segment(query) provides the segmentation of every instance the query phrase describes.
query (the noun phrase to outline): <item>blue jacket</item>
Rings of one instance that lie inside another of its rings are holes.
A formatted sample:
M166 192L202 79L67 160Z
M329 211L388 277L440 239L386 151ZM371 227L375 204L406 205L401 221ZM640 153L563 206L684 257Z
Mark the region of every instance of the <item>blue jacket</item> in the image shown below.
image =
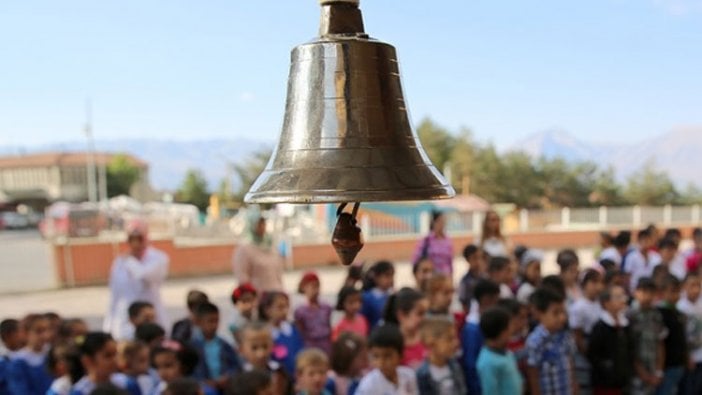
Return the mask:
M5 356L0 356L0 395L8 395L10 394L8 386L8 377L9 359Z
M416 374L419 392L419 395L440 395L440 389L437 382L432 379L428 361L426 359L417 370ZM451 372L451 376L454 380L454 394L463 395L467 394L466 383L460 366L456 360L452 359L448 361L448 366Z
M479 377L477 371L477 362L480 351L483 345L483 336L478 323L468 322L463 328L461 333L462 355L462 361L468 393L472 395L478 395L482 394Z
M241 362L238 354L229 343L217 335L212 341L216 341L219 347L219 355L221 370L220 375L231 374L241 371ZM217 379L220 377L211 377L209 368L207 364L205 349L206 341L199 330L195 330L190 344L197 352L199 359L198 364L192 376L199 380Z
M374 328L382 318L386 302L388 298L388 294L379 290L375 288L362 293L362 305L361 314L365 317L368 322L370 329Z
M53 382L53 378L47 369L45 363L45 357L40 361L35 361L31 365L29 360L35 358L34 354L28 358L24 353L20 353L16 358L10 361L7 373L8 381L8 387L11 394L34 395L45 395Z
M297 354L304 348L304 341L301 335L295 326L286 321L282 323L280 328L274 328L273 333L274 341L273 360L281 364L287 374L291 377L295 377L295 366Z

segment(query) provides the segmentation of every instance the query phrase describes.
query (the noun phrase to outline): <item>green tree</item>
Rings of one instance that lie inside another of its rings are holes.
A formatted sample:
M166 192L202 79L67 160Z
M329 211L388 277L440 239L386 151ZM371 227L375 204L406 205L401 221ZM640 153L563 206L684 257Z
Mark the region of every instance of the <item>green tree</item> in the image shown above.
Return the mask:
M197 206L199 210L204 211L209 204L209 195L207 182L202 173L196 169L189 169L186 174L181 186L176 194L176 201L184 203L188 203Z
M417 131L420 141L429 158L439 171L443 173L444 167L451 159L452 151L456 141L452 134L446 129L433 122L430 118L425 118L418 126Z
M257 178L264 170L272 154L272 150L266 148L254 152L241 163L233 164L233 169L239 182L239 185L233 197L235 201L243 202L244 197Z
M655 162L651 160L646 163L642 168L630 176L628 179L624 195L629 202L640 205L660 205L671 204L678 200L679 195L672 181L666 172L657 170L655 166Z
M689 205L702 204L702 190L692 183L688 183L684 191L682 191L678 199L677 204L685 205Z
M470 192L471 187L470 183L472 182L471 177L474 165L474 159L476 152L476 146L472 138L472 134L469 130L464 128L460 131L458 136L455 141L450 153L449 163L451 169L452 179L448 180L454 187L458 193L463 193ZM468 191L464 191L464 187L468 187ZM463 184L468 183L467 186Z
M105 174L108 197L113 197L121 195L129 195L131 187L140 179L141 175L140 169L130 161L130 160L126 155L120 154L113 157L107 166Z
M622 194L622 187L616 179L614 168L610 165L607 169L598 170L592 190L588 198L589 202L593 205L600 206L620 206L628 203Z

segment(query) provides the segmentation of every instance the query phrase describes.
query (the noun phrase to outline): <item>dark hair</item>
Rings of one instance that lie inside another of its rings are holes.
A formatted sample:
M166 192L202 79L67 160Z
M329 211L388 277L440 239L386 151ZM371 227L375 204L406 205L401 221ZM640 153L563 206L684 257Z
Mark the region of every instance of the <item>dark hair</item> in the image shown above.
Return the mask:
M508 258L500 256L496 256L490 258L488 265L488 273L494 273L503 270L509 266L510 262Z
M187 307L190 312L194 312L198 305L205 302L209 302L209 298L207 294L202 291L195 289L189 291L187 295L186 300Z
M355 358L363 347L365 347L365 339L356 333L350 332L342 332L332 345L330 360L332 370L339 375L343 376L347 376Z
M256 394L263 389L271 385L272 379L271 374L265 370L255 369L247 372L242 372L235 374L228 379L224 391L224 395L249 395Z
M580 284L581 288L583 288L590 282L599 281L597 280L602 280L602 274L598 271L594 269L590 268L584 271L581 278Z
M671 249L676 249L678 248L678 244L671 238L666 237L662 239L661 239L658 244L658 249L661 250L670 248Z
M399 329L398 326L390 323L386 323L373 329L370 334L368 345L369 348L390 348L396 351L402 356L404 349L404 340L402 334Z
M617 285L611 285L606 288L599 296L599 300L602 305L607 302L611 301L612 297L612 289L616 287L622 288L621 286Z
M129 395L129 392L121 388L110 382L106 383L98 384L90 393L90 395Z
M696 279L700 279L701 277L699 272L697 271L691 271L687 273L684 279L685 282L689 280Z
M420 292L412 288L404 287L397 292L389 296L386 303L383 316L383 320L387 323L398 324L398 319L397 317L399 312L408 313L414 308L417 302L424 298L424 295Z
M616 277L620 276L624 273L618 269L611 269L613 270L609 270L605 273L604 280L605 284L608 285L612 284Z
M636 290L655 292L657 288L655 283L651 277L640 277L636 286Z
M86 356L93 357L105 347L109 342L114 341L112 337L109 333L101 332L89 332L85 337L83 341L79 346L79 351L81 356Z
M20 330L20 322L16 319L5 319L0 322L0 338L4 339L8 336Z
M77 324L82 324L87 326L84 320L77 318L70 319L66 319L62 321L58 329L57 335L60 340L66 341L73 340L72 338L74 335L74 326Z
M426 257L424 257L417 260L417 261L412 264L412 269L413 275L416 275L421 264L425 262L428 262L434 269L434 265L433 262Z
M650 238L651 236L651 231L647 229L643 229L637 232L637 240L641 240L646 238Z
M476 282L473 291L473 296L476 301L480 304L482 299L486 296L496 296L500 294L500 288L498 284L491 280L487 279L481 279Z
M514 256L517 260L517 262L521 262L524 255L529 249L527 246L523 245L517 245L513 250L513 254Z
M158 355L168 353L173 354L179 362L183 376L189 376L193 374L199 362L199 356L197 351L184 344L174 340L166 340L161 344L153 348L150 356L152 365L155 366L155 360Z
M434 231L433 230L436 223L440 218L444 216L444 212L437 210L433 210L431 211L431 215L430 230Z
M22 326L24 330L28 332L32 330L33 326L39 321L44 320L48 320L48 319L45 315L41 314L32 313L25 316L22 320Z
M279 291L267 291L262 294L260 299L258 308L259 316L260 320L268 321L270 318L267 313L266 310L272 306L276 299L280 297L284 298L289 301L289 297L286 293Z
M617 263L610 259L603 259L599 261L600 266L606 271L604 272L608 272L617 268Z
M355 283L363 279L363 266L361 265L357 265L353 264L348 267L346 282L351 281L353 281L355 285Z
M379 275L389 274L394 273L394 268L393 264L389 261L381 260L372 265L367 271L364 276L363 281L363 285L362 289L365 291L376 287L375 278Z
M159 324L153 323L145 323L137 326L135 330L135 340L139 340L148 344L157 339L166 335L165 330Z
M337 301L336 310L343 311L346 300L348 298L355 295L360 295L361 291L354 287L349 286L345 286L341 288L338 294Z
M613 244L614 240L614 236L613 236L608 232L600 232L600 237L608 243L606 244Z
M509 328L511 317L510 313L506 310L500 307L491 307L482 314L480 318L480 329L483 335L487 339L494 339L498 337Z
M563 280L560 276L556 275L548 275L542 279L541 283L541 287L549 289L561 295L564 299L566 295L566 289L565 284Z
M501 298L497 303L497 307L503 308L507 311L513 316L517 316L521 311L527 307L527 306L516 299L512 298Z
M130 319L133 319L137 317L142 311L143 310L147 308L153 308L154 306L150 302L142 301L138 301L131 303L128 308L128 315Z
M209 302L204 302L198 305L195 310L195 317L199 318L203 318L207 315L213 314L217 314L220 312L219 311L218 307L214 304L208 301Z
M702 229L701 227L697 227L695 228L694 228L692 233L693 237L694 238L698 238L702 237Z
M561 272L565 271L574 266L578 267L579 263L579 258L576 252L572 249L564 249L559 251L557 255L556 261L559 267Z
M678 239L682 238L682 234L680 230L677 228L669 228L665 231L664 236L664 238L677 239Z
M466 261L470 261L470 257L479 252L480 250L478 246L474 244L469 244L464 247L464 248L462 252L462 256Z
M627 231L622 231L617 234L613 241L614 246L620 248L624 248L628 247L631 242L631 232Z
M61 318L59 314L55 312L51 311L43 314L43 316L47 319L51 321L61 321Z
M667 274L663 279L661 282L661 290L665 291L670 290L676 289L680 289L681 285L681 281L678 278L671 274Z
M548 310L549 306L556 304L564 303L565 297L554 290L549 288L540 287L536 289L530 298L530 302L532 303L536 310L540 312L544 312Z
M182 377L183 378L178 378L169 382L166 388L163 393L163 395L197 395L200 390L200 383L196 380L192 378Z
M85 371L80 359L80 352L77 346L70 342L63 344L59 344L52 346L46 357L46 366L50 372L55 373L55 369L59 362L64 361L67 367L69 377L71 384L75 383L85 375Z

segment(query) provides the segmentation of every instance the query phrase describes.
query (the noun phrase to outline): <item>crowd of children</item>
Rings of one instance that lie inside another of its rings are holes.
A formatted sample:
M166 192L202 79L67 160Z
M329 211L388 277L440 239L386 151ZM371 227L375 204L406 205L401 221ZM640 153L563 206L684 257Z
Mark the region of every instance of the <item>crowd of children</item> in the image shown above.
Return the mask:
M353 265L333 307L320 299L320 279L313 271L303 275L297 290L306 301L292 311L290 295L279 291L261 293L250 284L239 284L231 294L233 317L227 326L232 339L220 337L220 310L203 291L191 290L187 296L188 315L167 331L156 323L153 305L137 301L127 309L132 328L119 340L104 332L91 332L81 319L64 319L53 313L31 314L21 319L4 319L0 324L0 334L5 350L0 361L0 395L86 395L91 394L170 395L223 394L265 395L294 394L308 395L589 394L702 394L702 278L699 272L702 261L702 229L693 232L694 248L678 252L682 234L673 228L661 236L654 226L637 233L633 246L630 233L603 234L599 260L590 267L582 267L574 250L563 250L556 256L560 273L541 277L542 253L518 246L512 256L488 256L479 245L468 245L462 253L470 268L456 285L449 274L436 270L427 256L412 264L417 285L394 290L394 264L380 260L363 271Z

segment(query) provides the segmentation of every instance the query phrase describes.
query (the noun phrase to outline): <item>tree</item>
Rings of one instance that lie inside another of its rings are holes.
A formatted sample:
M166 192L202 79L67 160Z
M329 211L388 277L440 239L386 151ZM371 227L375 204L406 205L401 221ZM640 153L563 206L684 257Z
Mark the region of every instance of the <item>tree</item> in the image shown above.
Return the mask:
M234 194L234 200L241 202L243 202L244 197L255 181L258 176L262 173L266 166L272 153L270 149L266 148L253 153L242 163L233 164L233 169L239 181L239 186L237 190Z
M120 154L113 157L107 166L105 175L106 177L107 191L108 197L113 197L121 195L129 195L131 187L141 178L141 172L139 168L131 162L129 158L126 155Z
M655 162L651 159L643 167L628 178L627 185L624 194L627 200L631 203L641 205L659 205L672 204L678 199L679 195L673 183L665 171L658 171L655 166Z
M430 119L426 117L419 125L417 129L418 136L423 147L433 164L439 171L443 173L444 167L451 158L452 150L455 144L456 140L448 130L436 124Z
M209 194L206 180L201 172L195 169L189 169L176 195L176 201L185 203L189 203L197 206L199 210L204 211L209 204Z
M454 139L455 143L451 149L449 162L451 170L452 179L448 181L453 185L457 192L464 194L470 192L470 187L471 177L474 165L474 161L476 146L472 138L472 133L467 129L462 129L459 133L458 137ZM468 190L464 190L464 187L468 187ZM463 184L468 181L468 185Z
M592 190L588 198L589 202L593 205L602 206L618 206L626 204L626 201L622 195L622 190L621 185L616 181L614 168L610 165L609 167L603 170L598 170Z

